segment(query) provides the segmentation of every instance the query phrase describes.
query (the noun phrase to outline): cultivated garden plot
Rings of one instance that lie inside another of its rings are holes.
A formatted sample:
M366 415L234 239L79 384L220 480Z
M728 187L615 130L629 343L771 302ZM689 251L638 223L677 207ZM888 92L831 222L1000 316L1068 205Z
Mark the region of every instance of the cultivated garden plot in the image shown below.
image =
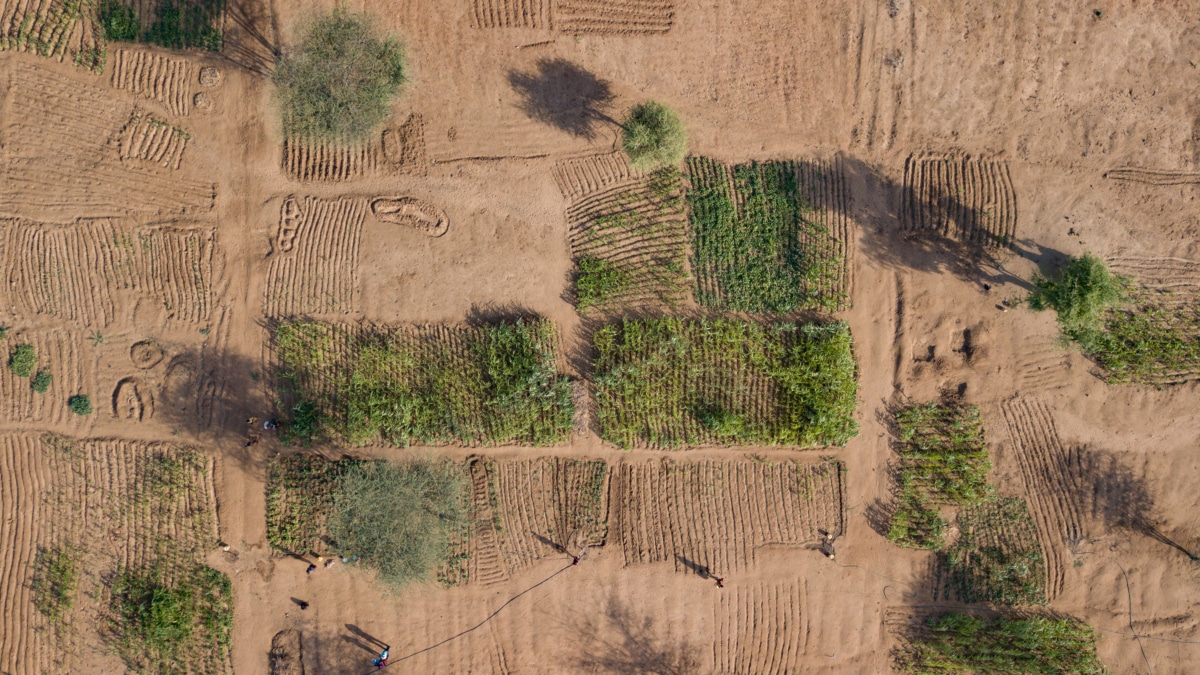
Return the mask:
M356 445L383 442L396 445L461 443L471 445L529 444L548 445L565 441L570 433L574 411L569 380L557 371L557 330L550 321L522 319L511 322L479 326L394 326L322 323L308 320L280 322L275 328L272 347L277 394L292 417L284 436L287 441L305 444L325 440Z
M28 52L60 61L71 61L80 66L97 72L103 69L106 51L102 33L97 24L97 18L84 0L69 0L61 3L20 2L6 3L0 23L0 50L11 50Z
M958 538L939 555L935 595L968 603L986 602L1007 605L1034 605L1047 603L1046 585L1047 571L1035 524L1023 499L1014 497L997 497L962 508L957 515Z
M708 158L692 156L687 161L689 186L687 197L692 233L692 267L696 280L696 300L706 308L768 313L784 313L799 309L837 310L849 306L849 237L846 183L839 161L777 161L728 166Z
M664 169L638 180L593 193L573 204L568 211L572 255L576 264L575 285L575 304L580 313L648 304L676 306L688 291L687 253L688 237L681 174L674 168Z
M968 614L950 613L929 617L924 623L902 628L901 643L893 655L896 670L907 675L943 672L1009 673L1076 673L1080 675L1101 675L1107 671L1096 656L1096 633L1089 625L1072 618L1049 616L976 616Z
M602 438L623 447L674 448L703 445L787 445L805 447L843 444L858 432L853 416L857 386L851 335L846 324L761 324L721 319L699 321L674 318L623 321L597 330L593 338L597 354L593 376L597 427Z
M0 443L4 500L0 523L0 539L12 562L0 593L6 624L0 635L0 665L8 672L47 672L89 668L78 660L78 646L99 639L135 673L229 673L232 667L229 654L232 607L229 578L205 565L205 558L217 542L212 459L194 448L166 443L71 439L62 435L5 435Z
M911 157L906 160L900 219L903 227L908 230L929 232L952 237L964 242L993 247L1011 246L1015 241L1017 226L1017 202L1007 163L1000 160L975 157Z
M316 454L278 455L269 464L267 492L268 538L274 548L291 553L351 557L380 572L385 581L403 583L434 578L446 586L469 583L494 584L508 580L510 575L546 557L579 554L586 546L604 546L607 533L607 493L608 467L606 462L549 458L510 461L474 458L464 464L439 464L446 474L445 510L456 517L439 519L429 557L416 556L408 544L393 550L364 550L363 542L370 543L369 531L387 527L383 519L346 523L353 514L370 502L365 493L350 484L360 476L390 466L385 462L348 459L330 460ZM411 468L428 462L404 464L378 478L390 495L408 488ZM422 567L396 572L400 562L407 564L419 558ZM422 531L414 536L422 539L431 533Z

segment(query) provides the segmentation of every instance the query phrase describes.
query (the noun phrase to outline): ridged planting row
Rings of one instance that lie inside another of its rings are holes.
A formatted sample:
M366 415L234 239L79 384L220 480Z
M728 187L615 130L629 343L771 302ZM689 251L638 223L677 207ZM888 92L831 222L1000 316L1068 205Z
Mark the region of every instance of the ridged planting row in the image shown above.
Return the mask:
M5 250L11 253L4 260L4 275L8 283L7 295L12 304L31 314L45 314L84 325L105 326L134 308L125 294L160 301L171 319L191 323L207 322L212 310L213 260L216 244L213 230L178 230L163 228L134 229L122 227L110 219L80 220L66 228L23 221L5 221Z
M800 671L799 662L805 653L807 640L806 589L803 580L788 580L775 582L755 582L728 588L718 596L713 615L715 638L713 645L714 673L722 675L769 675Z
M17 675L36 675L54 670L51 661L55 646L53 632L46 619L35 607L33 590L38 551L53 543L52 527L54 523L45 496L50 479L35 436L0 436L0 572L0 671Z
M614 531L619 533L626 565L673 561L677 570L698 566L717 576L745 567L753 561L755 549L766 544L801 545L818 540L818 528L840 534L844 521L843 487L840 462L825 462L819 464L703 461L694 463L665 460L659 462L622 464L614 469L611 493Z
M826 266L800 280L800 289L818 305L830 310L844 309L850 306L850 271L849 258L852 245L848 211L849 197L842 161L840 157L831 160L797 160L764 163L763 167L782 167L785 178L794 182L795 192L789 195L798 213L797 232L799 253L813 264ZM736 230L736 220L743 217L745 196L734 177L737 169L706 157L689 156L687 160L687 176L693 189L713 190L733 203L735 223L729 225ZM708 260L693 250L693 263L698 299L711 298L710 304L724 307L726 295L720 278L730 272L718 262ZM697 227L698 223L725 221L709 211L710 204L693 201L692 226L697 248L704 237L724 237L725 231L709 232ZM762 261L768 265L776 261Z
M317 140L300 137L287 138L284 142L282 152L282 169L289 178L302 182L339 182L381 175L400 174L424 174L427 169L423 117L414 113L404 124L384 130L380 135L364 142Z
M938 557L937 580L934 585L934 600L956 600L967 603L986 602L1013 605L1044 604L1047 600L1045 592L1049 578L1043 549L1039 542L1039 533L1032 519L1025 500L1018 497L1001 497L966 506L957 515L959 539L952 547Z
M1200 184L1200 172L1185 172L1132 168L1119 168L1110 170L1104 173L1104 177L1113 180L1131 182L1159 186L1181 185Z
M569 238L573 258L577 261L585 257L603 260L624 277L622 286L596 304L600 307L657 303L676 304L687 291L687 251L688 233L681 182L677 174L656 174L649 177L592 194L568 208Z
M1200 290L1200 262L1176 258L1143 258L1123 257L1108 260L1112 272L1136 278L1138 284L1154 290L1178 294L1189 299Z
M103 68L105 49L99 27L95 25L90 6L82 0L4 0L0 5L0 50L13 50L31 52L60 61L70 57L77 65L97 71Z
M189 138L189 134L149 115L135 114L122 133L119 140L120 155L122 159L143 160L152 164L171 169L179 169Z
M46 393L33 392L30 379L17 376L7 369L0 376L0 422L19 423L67 424L78 429L90 427L93 418L72 414L66 404L68 397L81 392L93 391L94 377L97 367L94 351L84 350L82 334L56 329L25 333L11 333L0 344L5 359L17 344L30 344L34 349L37 359L37 368L51 373L53 379Z
M549 28L550 0L472 0L472 26L476 28L517 28L540 29Z
M676 0L556 0L553 11L554 29L566 33L591 33L641 35L666 33L672 27L676 12Z
M988 246L1011 246L1015 240L1018 216L1016 199L1007 163L1003 161L966 157L910 157L906 160L901 208L901 222L906 229L932 231L968 242Z
M127 90L163 104L173 115L187 116L191 109L196 79L194 69L188 61L142 50L118 49L115 54L111 84L115 87Z
M638 175L629 165L623 153L615 152L560 160L554 165L553 174L556 184L565 199L574 201L592 193L617 184L626 182Z
M357 308L359 253L362 229L368 207L366 200L356 199L323 200L311 197L288 198L281 208L279 233L276 242L279 250L273 255L268 271L263 311L269 316L289 316L345 313Z
M585 461L556 458L543 458L534 460L502 461L492 464L499 522L503 532L502 547L507 568L516 571L548 556L577 555L584 546L605 544L607 534L607 489L608 467L604 461Z
M1046 558L1047 583L1046 590L1047 598L1053 600L1062 590L1064 575L1063 552L1085 538L1079 498L1078 458L1073 458L1060 441L1052 416L1044 404L1037 400L1016 398L1001 405L1019 462L1030 510L1039 533Z
M48 70L20 62L12 70L11 114L6 118L4 132L8 161L3 164L4 176L0 183L0 194L12 207L37 218L51 211L71 218L81 212L105 214L128 213L180 214L211 211L215 200L215 184L178 177L153 166L136 166L122 163L119 156L108 144L130 120L133 106L116 101L103 89L81 84Z

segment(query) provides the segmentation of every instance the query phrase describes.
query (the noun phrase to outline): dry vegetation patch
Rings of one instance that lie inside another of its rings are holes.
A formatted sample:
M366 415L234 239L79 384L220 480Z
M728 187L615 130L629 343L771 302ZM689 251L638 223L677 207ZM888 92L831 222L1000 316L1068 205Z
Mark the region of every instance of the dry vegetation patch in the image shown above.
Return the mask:
M697 321L673 318L625 321L600 328L593 336L597 354L593 379L601 437L623 447L675 447L706 444L841 445L858 432L853 416L857 386L850 328L842 323L765 325L724 319Z
M359 445L381 441L406 446L411 443L520 444L548 445L566 440L572 427L573 406L568 378L556 371L557 330L549 320L523 320L475 327L399 327L331 324L312 321L285 321L276 326L274 345L280 391L293 415L284 439L304 443L325 437Z

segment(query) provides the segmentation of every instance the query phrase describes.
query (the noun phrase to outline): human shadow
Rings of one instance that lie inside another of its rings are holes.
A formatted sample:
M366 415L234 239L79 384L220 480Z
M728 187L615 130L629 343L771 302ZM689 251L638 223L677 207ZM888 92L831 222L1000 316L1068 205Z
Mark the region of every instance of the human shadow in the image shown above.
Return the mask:
M636 613L627 605L615 597L609 597L603 611L575 614L569 622L568 629L574 633L572 643L578 646L578 651L573 657L574 664L580 671L594 673L618 673L630 675L683 675L698 672L700 664L696 656L697 646L681 640L673 640L663 634L652 616Z
M377 652L381 649L388 647L389 645L381 640L366 632L356 625L352 624L344 624L346 629L353 634L370 645L366 647L368 651Z
M568 554L566 547L540 534L531 531L531 534L541 543L550 547L557 552L564 554Z
M510 71L508 77L510 85L522 98L520 107L529 117L559 129L573 136L589 140L597 138L602 123L617 123L607 114L614 97L610 84L571 62L561 58L542 58L536 64L533 72Z
M686 568L701 578L707 580L713 578L713 574L708 566L697 563L683 556L676 554L676 559Z

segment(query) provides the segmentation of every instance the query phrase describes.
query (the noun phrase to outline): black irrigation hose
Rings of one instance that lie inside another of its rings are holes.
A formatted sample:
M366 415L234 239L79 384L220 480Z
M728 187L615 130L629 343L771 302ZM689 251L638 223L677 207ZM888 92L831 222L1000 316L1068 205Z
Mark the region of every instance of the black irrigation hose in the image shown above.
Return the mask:
M394 660L389 659L389 663L365 674L366 675L429 651L453 641L466 635L485 625L510 604L519 598L539 587L574 566L573 562L544 579L514 596L508 600L479 623L472 627L464 630L457 634L432 645L406 655Z

